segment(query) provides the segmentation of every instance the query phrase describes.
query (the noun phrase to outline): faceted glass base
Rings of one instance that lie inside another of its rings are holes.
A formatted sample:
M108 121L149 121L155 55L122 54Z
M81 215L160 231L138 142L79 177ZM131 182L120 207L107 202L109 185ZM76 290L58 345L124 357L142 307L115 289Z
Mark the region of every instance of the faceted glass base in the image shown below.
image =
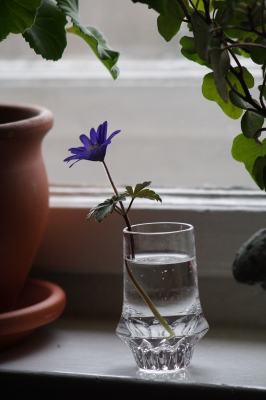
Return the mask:
M170 341L166 339L160 340L155 340L153 339L149 340L145 339L141 340L136 340L129 339L125 341L131 348L136 362L139 368L144 370L159 371L168 371L186 368L190 363L192 358L194 347L194 343L190 343L186 338L175 338Z
M176 371L188 367L192 359L195 344L197 343L208 330L208 324L202 313L201 315L198 315L198 323L194 324L194 329L183 331L180 332L180 327L172 327L174 330L179 331L179 335L167 340L168 334L164 331L163 335L157 338L147 335L144 337L143 332L137 336L132 336L132 319L129 323L122 315L116 331L118 335L131 349L136 362L139 369L155 372L158 371L164 372L169 371ZM137 330L137 327L135 327L135 334Z

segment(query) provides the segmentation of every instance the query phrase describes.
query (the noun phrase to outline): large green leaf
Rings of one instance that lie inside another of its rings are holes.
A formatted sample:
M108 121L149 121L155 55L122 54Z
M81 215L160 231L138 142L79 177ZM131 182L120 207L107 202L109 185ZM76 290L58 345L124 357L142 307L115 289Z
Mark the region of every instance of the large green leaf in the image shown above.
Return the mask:
M180 28L182 21L174 16L170 14L165 14L167 15L160 15L157 20L157 23L158 31L164 39L168 42L177 34L180 29Z
M109 71L114 79L118 78L119 73L119 69L116 65L120 54L117 52L110 49L105 39L101 33L94 27L88 26L87 28L82 22L79 15L79 5L78 0L56 0L58 6L63 14L70 17L73 24L73 27L67 28L67 32L74 34L82 38L87 43L98 58Z
M264 117L255 113L251 111L246 111L243 116L241 120L241 128L243 133L246 138L252 138L256 135L257 131L261 129L263 125L264 121Z
M228 99L228 103L224 102L217 90L215 83L214 73L212 72L205 75L203 82L202 89L202 93L205 98L209 100L214 101L220 106L226 115L233 119L238 119L242 114L242 109L241 109L237 107L232 103L230 99ZM227 91L229 91L229 87L227 85Z
M262 144L257 143L254 139L247 139L242 133L234 139L232 147L232 155L235 160L244 163L245 167L257 184L255 176L253 174L253 170L255 162L258 157L263 157L266 153L266 139L262 140Z
M24 32L23 36L36 53L41 55L44 59L56 61L61 58L67 44L65 25L68 23L66 18L57 7L52 0L43 0L41 5L37 12L36 20L32 26Z
M22 33L34 23L35 18L37 10L41 3L41 0L0 0L0 41L4 40L7 36L11 33L17 34Z

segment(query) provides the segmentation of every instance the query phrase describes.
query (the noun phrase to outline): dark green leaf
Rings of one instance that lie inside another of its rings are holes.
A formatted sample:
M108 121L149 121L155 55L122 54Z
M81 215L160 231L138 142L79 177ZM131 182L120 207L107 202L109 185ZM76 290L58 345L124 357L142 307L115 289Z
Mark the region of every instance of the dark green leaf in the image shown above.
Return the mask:
M117 52L110 49L105 39L101 33L94 27L88 26L87 28L82 22L79 15L78 0L56 0L59 7L63 14L70 17L72 22L74 26L67 28L67 32L74 34L82 38L87 43L98 58L109 71L114 79L118 78L119 73L119 69L116 65L120 54Z
M157 24L158 30L162 37L168 42L177 34L180 29L181 23L182 21L174 16L170 14L165 14L167 15L160 15L157 20Z
M134 189L130 186L126 186L127 193L126 191L125 195L129 196L133 199L137 198L137 197L141 198L145 198L162 202L162 201L159 195L154 192L153 190L147 189L146 188L151 185L151 181L146 181L144 182L136 185Z
M230 59L227 51L224 50L220 48L214 48L210 51L209 55L211 64L214 74L214 79L217 90L223 100L227 103L228 101L228 94L227 85L225 80L224 77L227 73L230 67Z
M245 101L240 97L232 90L230 90L229 95L229 97L232 103L237 107L242 109L246 109L250 108L250 104Z
M134 191L132 187L130 186L126 186L126 189L129 196L133 198L134 196Z
M212 35L210 33L210 28L209 26L197 12L194 12L191 16L192 23L195 40L195 45L197 52L199 56L203 61L208 61L209 63L209 55L210 43L212 39Z
M181 20L186 17L183 9L178 0L164 0L164 4L165 14L168 14L173 16L180 20ZM187 9L187 11L189 7L188 4L188 0L183 0L183 3Z
M113 213L118 202L126 200L126 193L124 193L117 196L114 196L110 199L105 200L104 202L99 204L95 207L91 209L91 210L87 216L87 220L92 216L99 222L100 222L106 217L108 213Z
M254 139L247 139L242 133L234 139L232 147L232 155L235 160L244 163L245 167L255 181L257 184L257 182L253 174L253 170L255 162L257 158L266 155L266 140L264 139L261 144L257 143Z
M148 5L148 7L153 9L159 13L159 14L163 14L165 10L164 9L164 0L132 0L133 3L140 3Z
M52 0L43 0L41 5L37 13L36 19L33 26L24 32L23 36L36 53L41 55L44 59L56 61L61 58L67 44L65 26L67 22L66 18L57 7Z
M241 120L241 128L243 133L246 138L253 138L256 134L258 130L262 128L264 121L264 117L255 113L251 111L246 111L243 116Z
M251 47L250 56L253 62L257 64L261 65L265 62L266 58L266 41L262 38L259 37L253 42L258 45L263 46L263 48L257 47Z
M263 157L259 156L255 161L252 173L257 184L261 190L266 189L266 157L265 154Z
M200 65L203 65L209 68L211 68L210 64L207 62L202 60L198 55L196 51L194 38L185 36L181 38L180 43L182 47L181 50L182 55L188 59L188 60L196 62Z
M182 46L182 50L189 54L197 54L195 43L195 39L192 37L185 36L180 39L180 45Z
M35 18L37 10L41 3L41 0L1 0L0 5L0 41L4 40L7 36L11 33L17 34L22 33L34 23Z
M224 22L224 12L225 6L226 6L224 1L214 1L216 0L212 1L212 5L215 11L215 19L218 23L218 24L222 25Z
M140 191L145 188L149 186L150 186L151 182L152 181L144 181L144 182L140 184L136 184L136 185L134 189L134 197L137 197Z
M162 201L161 197L152 190L148 189L144 189L140 191L139 191L137 195L134 197L142 198L146 198L150 200L154 200L162 202Z

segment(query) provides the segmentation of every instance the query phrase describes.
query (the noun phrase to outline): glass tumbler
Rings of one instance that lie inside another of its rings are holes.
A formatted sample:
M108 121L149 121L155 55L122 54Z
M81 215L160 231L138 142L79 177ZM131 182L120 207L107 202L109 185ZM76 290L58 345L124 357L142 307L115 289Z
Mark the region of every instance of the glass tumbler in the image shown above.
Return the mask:
M117 335L130 347L138 367L146 371L174 371L186 368L191 362L194 346L208 330L209 326L203 314L199 298L194 236L194 226L185 223L165 222L140 224L132 226L132 230L124 229L123 234L124 281L122 314L116 330Z

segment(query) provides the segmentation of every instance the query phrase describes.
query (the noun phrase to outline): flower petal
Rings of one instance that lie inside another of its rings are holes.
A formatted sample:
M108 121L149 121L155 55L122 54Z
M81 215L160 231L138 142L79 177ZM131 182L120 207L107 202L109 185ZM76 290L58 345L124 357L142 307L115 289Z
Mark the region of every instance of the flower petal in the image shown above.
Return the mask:
M108 141L112 142L111 141L111 139L120 132L122 131L120 130L118 130L114 132L108 137Z
M85 151L87 150L83 147L76 147L78 148L73 148L67 149L73 154L78 154L84 151L85 149Z
M84 146L87 150L92 146L93 146L94 143L84 134L83 133L80 137L80 141L82 142Z
M100 146L102 144L106 141L107 133L107 129L108 125L106 120L103 124L99 125L98 129L97 130L97 142Z
M93 144L97 143L97 133L94 128L91 128L90 133L90 138Z

